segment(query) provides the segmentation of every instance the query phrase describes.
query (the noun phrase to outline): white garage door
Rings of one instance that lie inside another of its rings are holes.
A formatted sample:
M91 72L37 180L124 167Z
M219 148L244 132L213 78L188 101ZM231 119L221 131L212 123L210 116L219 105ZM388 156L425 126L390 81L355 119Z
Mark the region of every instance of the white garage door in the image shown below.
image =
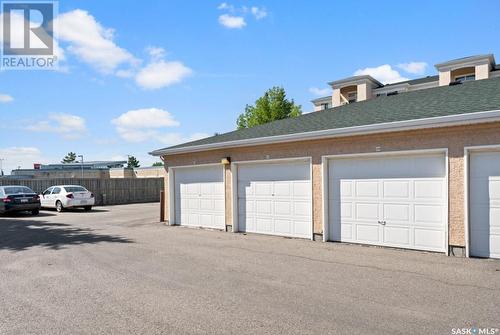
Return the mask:
M221 166L206 166L204 167L174 168L175 198L175 224L190 226L225 229L223 169Z
M430 155L390 156L355 159L337 159L329 161L329 240L435 251L445 251L446 236L447 200L445 155L440 154Z
M238 167L238 231L306 238L310 238L312 233L310 164L308 162L243 164Z
M472 256L500 258L500 152L486 152L482 153L472 153L470 156L470 174L469 181L470 192L469 196L470 224L470 253Z

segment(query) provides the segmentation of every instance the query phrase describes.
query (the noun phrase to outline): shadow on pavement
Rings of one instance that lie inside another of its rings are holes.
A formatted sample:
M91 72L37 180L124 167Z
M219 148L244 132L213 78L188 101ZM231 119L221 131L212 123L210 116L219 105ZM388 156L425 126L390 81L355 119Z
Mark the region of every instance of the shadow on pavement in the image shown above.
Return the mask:
M102 242L125 243L133 243L133 241L119 236L96 234L90 229L85 229L79 228L63 223L55 223L39 220L17 220L14 218L8 218L2 217L0 220L0 250L23 251L35 246L57 250L62 249L66 246L74 245L95 244Z

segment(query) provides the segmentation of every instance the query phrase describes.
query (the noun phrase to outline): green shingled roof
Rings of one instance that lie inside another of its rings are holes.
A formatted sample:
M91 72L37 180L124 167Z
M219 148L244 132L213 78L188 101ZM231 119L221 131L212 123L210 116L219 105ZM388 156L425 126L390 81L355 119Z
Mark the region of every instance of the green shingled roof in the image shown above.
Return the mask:
M415 120L419 119L487 111L500 109L500 78L493 78L489 79L467 82L460 85L439 87L404 93L392 96L381 97L302 115L298 117L276 121L246 129L238 130L158 150L156 152L168 149L183 148L200 145L221 143L231 141L242 140L331 129L337 129L391 122Z

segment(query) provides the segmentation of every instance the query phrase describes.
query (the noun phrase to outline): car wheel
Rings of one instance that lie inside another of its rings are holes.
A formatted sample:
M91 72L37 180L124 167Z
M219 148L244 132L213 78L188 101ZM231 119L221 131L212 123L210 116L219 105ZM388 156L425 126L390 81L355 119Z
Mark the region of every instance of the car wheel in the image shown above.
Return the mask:
M58 200L56 203L56 211L58 212L62 212L64 209L62 204L61 201Z
M38 215L39 214L39 210L37 209L33 210L31 212L32 215Z
M86 211L91 211L92 207L93 206L85 206L84 209Z

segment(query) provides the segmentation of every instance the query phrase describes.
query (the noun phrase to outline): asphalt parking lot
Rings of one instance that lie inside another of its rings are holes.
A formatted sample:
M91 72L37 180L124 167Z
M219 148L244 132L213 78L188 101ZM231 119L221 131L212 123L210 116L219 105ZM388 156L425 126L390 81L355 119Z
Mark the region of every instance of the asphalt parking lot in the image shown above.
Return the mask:
M67 212L42 211L40 216L18 215L0 217L0 334L111 334L131 333L154 334L452 334L453 329L473 327L500 328L500 261L456 258L436 254L251 235L165 226L158 223L158 203L95 208L92 212L75 211Z

